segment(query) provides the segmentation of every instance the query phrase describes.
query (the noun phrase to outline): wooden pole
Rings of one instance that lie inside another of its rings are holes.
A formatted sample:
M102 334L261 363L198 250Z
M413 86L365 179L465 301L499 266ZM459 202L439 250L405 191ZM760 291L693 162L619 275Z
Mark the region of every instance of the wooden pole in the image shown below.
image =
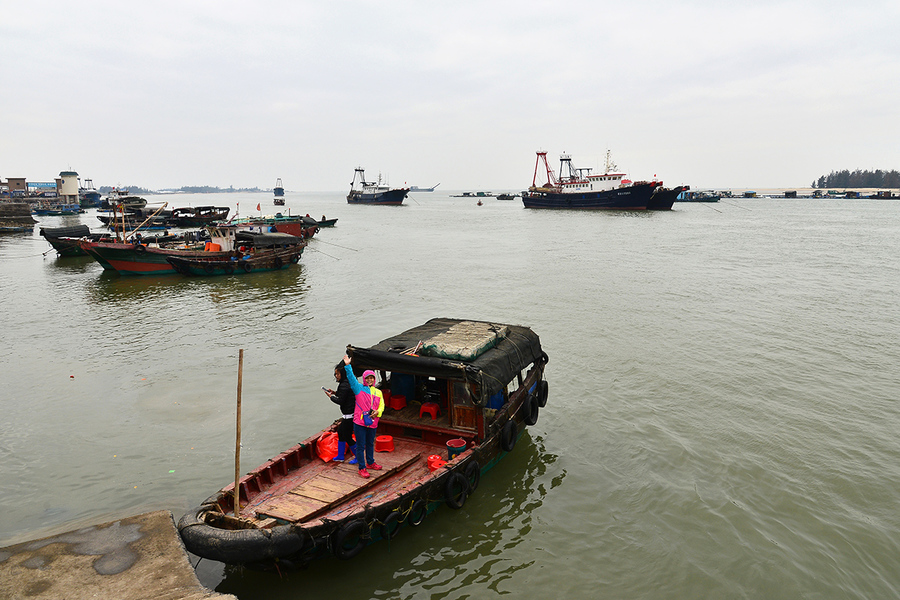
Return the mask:
M242 374L243 360L243 349L239 349L239 361L237 391L236 430L235 463L234 503L234 511L235 517L240 517L240 492L239 488L240 468L241 413Z

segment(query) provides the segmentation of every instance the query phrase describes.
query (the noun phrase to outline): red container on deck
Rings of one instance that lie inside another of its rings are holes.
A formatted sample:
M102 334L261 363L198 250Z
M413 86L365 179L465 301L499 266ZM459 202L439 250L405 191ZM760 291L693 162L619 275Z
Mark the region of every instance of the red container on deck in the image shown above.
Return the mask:
M375 438L374 450L377 452L390 452L394 450L393 438L389 435L380 435Z
M430 471L434 471L440 468L446 464L446 462L441 456L437 455L430 455L427 460L428 467Z
M387 406L394 410L399 410L403 409L406 405L406 397L403 395L391 395L389 400L386 401Z

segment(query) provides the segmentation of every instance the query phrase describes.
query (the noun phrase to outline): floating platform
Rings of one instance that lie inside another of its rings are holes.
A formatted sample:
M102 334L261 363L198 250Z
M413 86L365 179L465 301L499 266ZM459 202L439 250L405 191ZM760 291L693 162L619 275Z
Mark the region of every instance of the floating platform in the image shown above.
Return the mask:
M39 600L114 598L118 600L143 600L149 598L172 600L236 600L235 596L213 592L200 584L176 529L172 513L168 511L156 511L126 518L0 549L0 598Z

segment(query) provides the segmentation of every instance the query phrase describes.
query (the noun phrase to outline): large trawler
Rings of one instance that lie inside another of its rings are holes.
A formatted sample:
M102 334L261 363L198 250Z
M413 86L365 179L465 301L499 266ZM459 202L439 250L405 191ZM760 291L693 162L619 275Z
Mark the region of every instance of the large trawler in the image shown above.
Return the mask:
M547 161L547 153L538 150L532 186L522 194L525 208L546 208L600 210L646 210L652 193L657 184L648 182L630 183L624 173L616 172L616 167L611 162L607 152L607 164L604 174L591 174L591 168L574 168L570 155L564 154L560 156L560 171L558 179ZM545 175L544 183L538 183L539 175Z
M359 167L355 169L354 178L351 184L351 189L347 197L348 204L357 204L396 205L401 205L409 192L409 188L391 188L383 181L380 173L376 182L366 182L364 169Z

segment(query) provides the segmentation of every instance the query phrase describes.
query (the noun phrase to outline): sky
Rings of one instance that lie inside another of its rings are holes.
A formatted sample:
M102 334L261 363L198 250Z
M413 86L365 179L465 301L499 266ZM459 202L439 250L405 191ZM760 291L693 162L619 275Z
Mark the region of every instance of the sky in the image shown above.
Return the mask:
M73 170L99 186L137 186L159 189L201 185L271 189L279 177L288 191L338 191L349 189L355 167L362 166L370 180L381 174L392 186L440 184L442 190L523 190L533 183L536 151L545 151L556 170L560 153L569 153L575 166L601 170L608 150L619 169L635 179L661 178L668 186L686 184L694 188L800 188L837 169L900 169L900 3L875 1L572 1L564 2L496 1L265 1L257 2L165 0L151 2L0 0L0 176L50 182L63 170Z

